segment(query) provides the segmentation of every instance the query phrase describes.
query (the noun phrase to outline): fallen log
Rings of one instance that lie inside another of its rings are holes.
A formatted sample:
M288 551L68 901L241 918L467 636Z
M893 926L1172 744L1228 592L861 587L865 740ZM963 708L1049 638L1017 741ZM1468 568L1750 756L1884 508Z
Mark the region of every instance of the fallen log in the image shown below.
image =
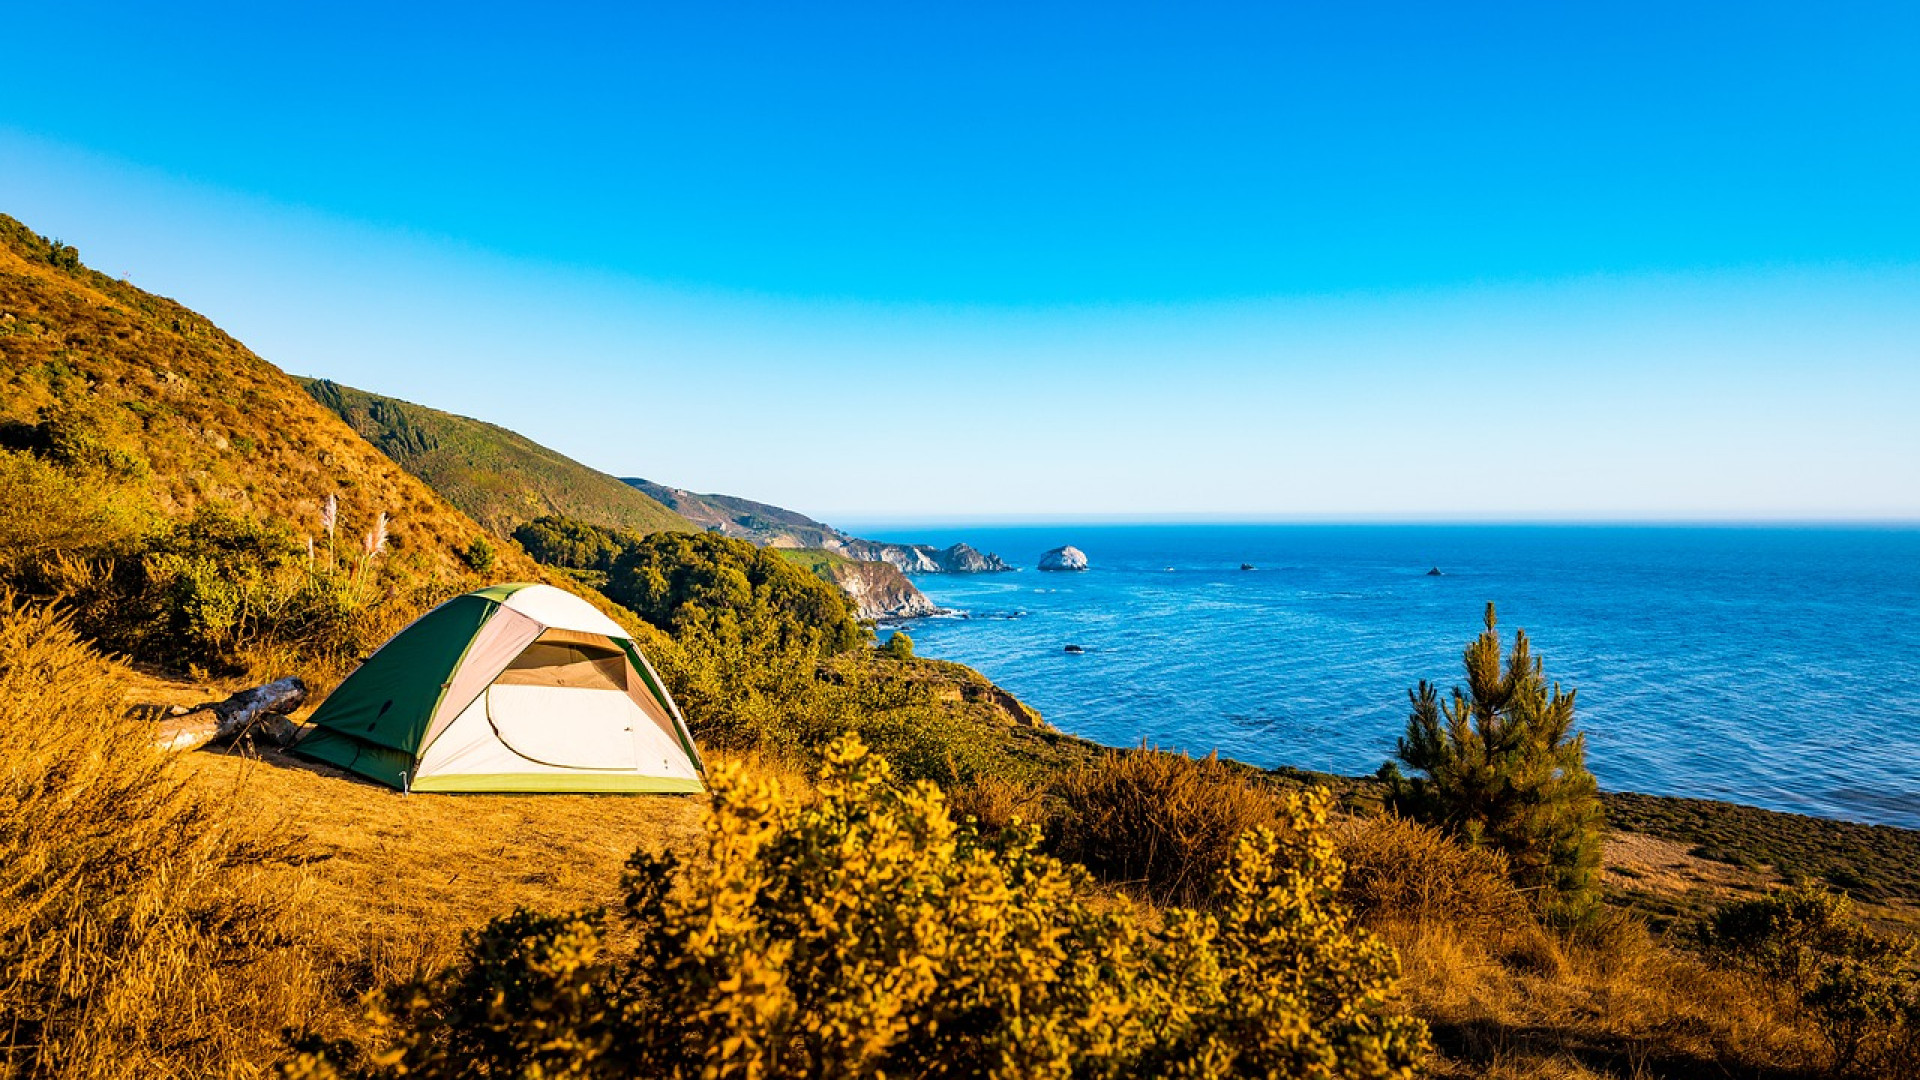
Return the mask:
M283 746L291 744L298 730L286 714L298 708L306 700L307 688L298 677L287 677L240 692L223 701L196 709L159 724L156 729L155 745L166 751L187 751L212 742L241 740L262 740Z

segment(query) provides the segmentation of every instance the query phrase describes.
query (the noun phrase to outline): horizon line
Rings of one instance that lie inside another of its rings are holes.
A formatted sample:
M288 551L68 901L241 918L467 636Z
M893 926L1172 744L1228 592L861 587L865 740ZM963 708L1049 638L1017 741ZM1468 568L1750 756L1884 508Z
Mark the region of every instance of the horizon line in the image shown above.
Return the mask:
M1410 525L1449 526L1775 528L1841 528L1895 530L1920 529L1920 516L1722 516L1718 517L1592 516L1450 516L1390 515L1088 514L877 515L852 513L825 515L817 520L833 520L835 527L852 532L853 527L886 529L971 527L1156 526L1314 525L1333 526Z

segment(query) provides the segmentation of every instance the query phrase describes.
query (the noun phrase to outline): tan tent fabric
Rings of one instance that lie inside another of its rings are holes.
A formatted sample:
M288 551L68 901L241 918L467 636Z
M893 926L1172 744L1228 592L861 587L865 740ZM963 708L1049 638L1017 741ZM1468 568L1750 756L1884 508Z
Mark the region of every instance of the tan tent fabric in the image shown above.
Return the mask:
M613 690L625 693L628 688L627 674L629 665L625 654L609 642L597 647L577 644L556 644L541 640L530 645L514 659L495 681L495 685L521 685Z

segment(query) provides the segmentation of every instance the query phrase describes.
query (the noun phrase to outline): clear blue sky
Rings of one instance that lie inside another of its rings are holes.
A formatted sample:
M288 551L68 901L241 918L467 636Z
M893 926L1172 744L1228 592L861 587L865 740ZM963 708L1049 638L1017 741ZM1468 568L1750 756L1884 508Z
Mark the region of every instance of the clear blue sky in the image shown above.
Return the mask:
M504 423L601 468L853 518L1078 517L1920 517L1920 5L1595 5L611 6L106 6L66 2L13 9L0 81L0 209L77 245L88 262L203 310L279 365Z

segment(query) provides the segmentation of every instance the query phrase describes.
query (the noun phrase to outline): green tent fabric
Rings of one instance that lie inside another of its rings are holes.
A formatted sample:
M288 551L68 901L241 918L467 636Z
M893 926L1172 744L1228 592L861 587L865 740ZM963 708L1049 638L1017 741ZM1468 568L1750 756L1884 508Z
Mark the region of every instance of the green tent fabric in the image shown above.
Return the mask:
M638 648L619 626L570 593L544 585L512 584L484 589L450 600L405 628L344 681L315 713L296 752L407 791L482 791L695 792L703 790L699 753L676 706Z

